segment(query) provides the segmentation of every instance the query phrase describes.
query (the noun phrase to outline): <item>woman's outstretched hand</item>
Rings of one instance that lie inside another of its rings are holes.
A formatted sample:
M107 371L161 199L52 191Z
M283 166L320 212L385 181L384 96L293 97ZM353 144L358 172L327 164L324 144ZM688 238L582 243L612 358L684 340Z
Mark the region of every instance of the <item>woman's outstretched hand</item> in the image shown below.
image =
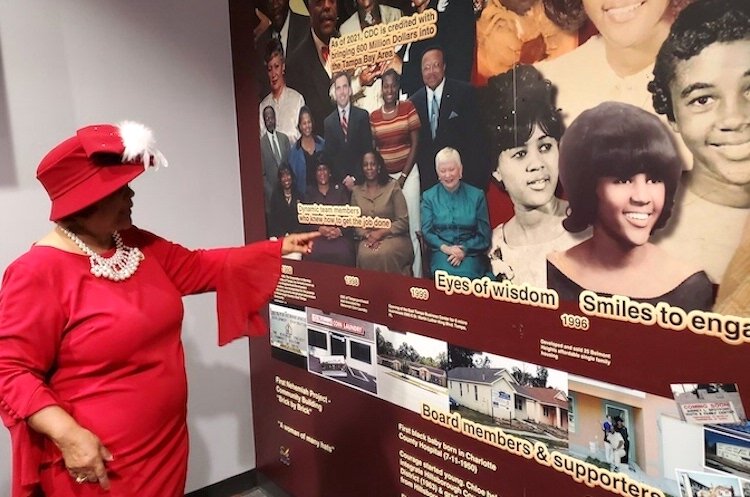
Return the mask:
M287 255L291 253L299 253L304 255L311 253L313 246L313 240L322 234L319 232L309 232L311 233L290 234L285 236L282 240L282 255Z

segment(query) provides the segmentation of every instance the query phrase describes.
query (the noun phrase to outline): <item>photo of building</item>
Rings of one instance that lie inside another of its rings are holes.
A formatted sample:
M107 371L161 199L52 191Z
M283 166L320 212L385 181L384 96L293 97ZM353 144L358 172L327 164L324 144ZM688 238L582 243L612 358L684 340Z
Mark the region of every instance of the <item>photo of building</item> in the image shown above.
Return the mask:
M378 390L376 368L375 330L375 324L349 317L336 314L327 314L315 309L307 308L307 331L308 371L372 394L377 394Z
M738 387L733 383L706 383L702 384L673 384L671 387L675 400L680 408L684 420L691 423L706 424L713 423L734 424L746 421L746 417Z
M452 407L462 413L464 417L474 417L477 422L501 426L504 431L546 442L556 447L567 446L568 418L567 385L567 374L500 356L482 353L465 353L465 349L452 347L454 363L464 363L448 370L448 388Z
M704 437L705 463L706 467L745 478L750 480L750 439L742 437L737 437L708 428L704 429Z
M741 497L744 495L738 478L729 476L709 473L677 470L676 473L680 486L680 493L681 497Z
M413 333L390 330L379 325L376 330L379 392L378 396L390 402L415 412L421 412L423 402L435 408L448 411L447 375L446 371L448 346L445 342Z

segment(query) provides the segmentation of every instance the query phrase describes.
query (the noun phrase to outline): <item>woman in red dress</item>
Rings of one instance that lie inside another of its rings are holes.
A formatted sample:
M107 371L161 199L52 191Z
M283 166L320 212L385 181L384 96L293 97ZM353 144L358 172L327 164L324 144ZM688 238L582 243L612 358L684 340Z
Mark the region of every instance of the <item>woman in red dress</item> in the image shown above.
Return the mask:
M52 200L51 219L57 227L7 268L0 290L0 417L11 433L13 449L13 497L27 497L41 493L47 497L97 495L155 497L184 495L188 448L186 417L186 379L180 331L183 312L181 296L216 290L220 345L242 335L262 333L264 325L258 313L273 293L280 271L280 255L292 252L308 253L315 234L293 235L276 242L264 242L234 249L189 250L133 226L131 216L133 192L127 184L151 165L167 164L156 149L149 129L127 121L119 125L88 126L54 148L41 162L36 174Z

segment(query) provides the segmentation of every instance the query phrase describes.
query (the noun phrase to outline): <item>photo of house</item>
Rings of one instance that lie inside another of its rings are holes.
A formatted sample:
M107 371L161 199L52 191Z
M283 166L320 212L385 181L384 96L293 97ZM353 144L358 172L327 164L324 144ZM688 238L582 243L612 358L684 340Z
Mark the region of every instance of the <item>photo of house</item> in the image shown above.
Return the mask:
M709 473L677 470L676 473L680 486L680 493L681 497L742 497L743 493L739 479L734 477Z
M707 470L704 458L704 426L683 421L679 407L673 399L576 375L569 375L570 436L569 454L594 464L627 473L630 478L663 490L665 494L680 495L680 484L676 476L676 470L699 472ZM609 425L620 433L627 446L624 456L619 460L613 460L609 439L604 430Z
M346 316L330 313L326 313L314 308L306 308L307 344L308 355L307 360L308 371L372 394L377 394L378 390L376 365L375 324Z
M424 402L436 409L448 411L447 373L445 369L447 365L448 349L446 342L412 333L395 331L379 325L376 330L378 373L378 396L390 402L415 412L420 412Z
M452 408L460 412L462 416L476 422L501 427L505 432L544 442L553 447L567 447L568 417L567 374L562 372L500 356L470 351L452 346L448 352L453 362L448 372L448 389Z

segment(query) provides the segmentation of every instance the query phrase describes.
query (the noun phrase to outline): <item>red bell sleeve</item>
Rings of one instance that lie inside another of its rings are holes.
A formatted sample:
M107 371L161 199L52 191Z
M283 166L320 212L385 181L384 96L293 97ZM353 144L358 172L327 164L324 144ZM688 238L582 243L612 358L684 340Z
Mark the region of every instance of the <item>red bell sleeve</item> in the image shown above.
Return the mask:
M229 251L221 273L217 287L217 307L219 334L219 345L224 345L242 336L259 336L267 333L267 326L259 313L271 299L280 277L281 265L281 241L268 241L256 243Z

